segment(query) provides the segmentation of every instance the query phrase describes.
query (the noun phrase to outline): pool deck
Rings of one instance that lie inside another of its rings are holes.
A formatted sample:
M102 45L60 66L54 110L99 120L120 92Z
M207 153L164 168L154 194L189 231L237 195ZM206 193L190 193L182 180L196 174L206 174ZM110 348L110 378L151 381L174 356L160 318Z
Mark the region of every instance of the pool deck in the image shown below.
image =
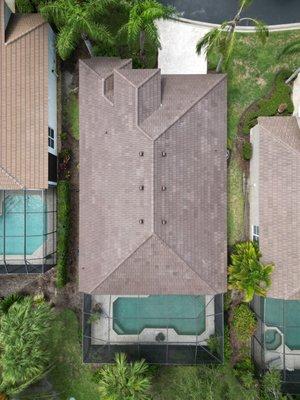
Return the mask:
M178 335L174 329L150 328L146 328L138 335L119 335L114 331L112 318L106 318L102 316L99 321L93 322L91 327L92 337L91 341L93 345L100 345L105 343L118 344L157 343L155 339L157 334L163 332L166 338L165 343L172 344L180 343L181 344L200 344L205 345L208 338L215 333L214 314L214 296L206 296L206 330L200 335ZM93 296L93 304L100 303L104 314L111 315L111 310L113 302L120 296L98 295ZM128 297L137 297L135 296L125 296ZM126 297L122 295L121 297Z

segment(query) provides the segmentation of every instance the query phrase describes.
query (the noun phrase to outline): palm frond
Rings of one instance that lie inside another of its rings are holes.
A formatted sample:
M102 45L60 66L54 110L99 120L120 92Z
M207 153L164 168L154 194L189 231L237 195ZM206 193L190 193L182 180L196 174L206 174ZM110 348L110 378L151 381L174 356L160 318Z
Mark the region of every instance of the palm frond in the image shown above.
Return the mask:
M57 38L57 50L60 56L63 60L67 59L75 49L79 38L79 36L78 32L76 32L74 28L69 26L70 25L66 25L65 27L60 30L58 35Z
M239 3L240 7L244 8L242 9L249 7L253 2L253 0L239 0Z
M279 52L278 59L279 59L283 57L284 56L288 56L298 54L300 53L300 41L297 41L289 43L280 53Z
M224 36L224 32L221 26L213 29L204 35L204 37L199 40L196 45L196 50L197 54L200 54L203 49L206 53L214 49L220 49L221 38Z
M256 19L252 21L254 23L257 36L262 43L265 44L266 41L269 36L269 30L266 24L262 21Z
M64 26L64 25L68 23L69 12L68 5L72 7L72 5L69 0L65 1L66 0L56 0L56 1L43 4L38 8L40 13L47 21L52 22L59 28Z
M158 30L155 24L154 23L152 24L147 24L145 27L145 32L147 37L153 45L154 44L156 48L161 48L161 44L160 43Z

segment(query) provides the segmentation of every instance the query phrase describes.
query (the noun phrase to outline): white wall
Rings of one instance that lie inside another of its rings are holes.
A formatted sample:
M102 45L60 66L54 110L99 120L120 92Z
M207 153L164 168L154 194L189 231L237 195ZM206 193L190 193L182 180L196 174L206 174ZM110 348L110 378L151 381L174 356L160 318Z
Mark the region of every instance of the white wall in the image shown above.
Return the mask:
M253 225L259 226L259 126L257 125L251 129L250 134L250 140L252 144L253 148L253 153L252 157L250 161L250 167L249 190L250 217L250 222L249 227L250 229L249 236L252 241L252 229Z
M54 129L55 135L55 147L56 148L52 149L48 147L48 151L53 154L57 156L57 82L56 59L55 36L53 31L49 25L48 44L48 104L48 126Z
M203 27L195 23L176 20L159 20L157 23L162 48L159 52L158 57L158 66L161 70L162 74L207 74L207 61L204 53L199 56L196 53L196 44L211 28L207 27Z

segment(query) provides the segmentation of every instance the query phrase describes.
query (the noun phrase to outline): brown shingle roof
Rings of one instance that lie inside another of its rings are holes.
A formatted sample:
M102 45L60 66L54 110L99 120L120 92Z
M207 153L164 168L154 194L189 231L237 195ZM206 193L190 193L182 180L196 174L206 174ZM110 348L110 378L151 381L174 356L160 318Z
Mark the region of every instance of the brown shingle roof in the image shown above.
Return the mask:
M48 118L48 26L39 15L12 16L5 33L4 29L4 0L0 0L0 137L0 170L5 171L0 173L0 189L11 189L15 185L32 189L48 188L48 146L47 142Z
M258 118L259 130L258 136L259 150L259 210L260 248L265 262L274 262L275 268L272 278L272 287L268 293L269 297L289 299L299 298L300 288L300 228L300 132L296 117L271 117L271 118Z
M107 72L108 59L99 58L80 62L80 282L80 290L89 293L128 294L214 294L226 291L226 81L223 75L179 76L161 76L159 70L131 70L131 63L114 59L114 71ZM108 85L113 94L109 102L104 90ZM102 64L105 71L101 72Z

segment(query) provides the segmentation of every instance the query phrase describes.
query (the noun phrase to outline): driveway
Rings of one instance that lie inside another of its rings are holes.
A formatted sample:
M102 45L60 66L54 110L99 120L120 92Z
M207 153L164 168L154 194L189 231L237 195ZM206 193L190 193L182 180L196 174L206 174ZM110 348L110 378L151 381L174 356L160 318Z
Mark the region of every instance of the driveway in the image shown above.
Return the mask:
M238 0L159 0L165 4L171 4L180 12L182 17L193 20L197 20L203 22L216 23L220 23L232 17L238 8ZM252 5L246 10L245 16L253 17L264 20L269 25L275 25L300 22L300 0L254 0Z

